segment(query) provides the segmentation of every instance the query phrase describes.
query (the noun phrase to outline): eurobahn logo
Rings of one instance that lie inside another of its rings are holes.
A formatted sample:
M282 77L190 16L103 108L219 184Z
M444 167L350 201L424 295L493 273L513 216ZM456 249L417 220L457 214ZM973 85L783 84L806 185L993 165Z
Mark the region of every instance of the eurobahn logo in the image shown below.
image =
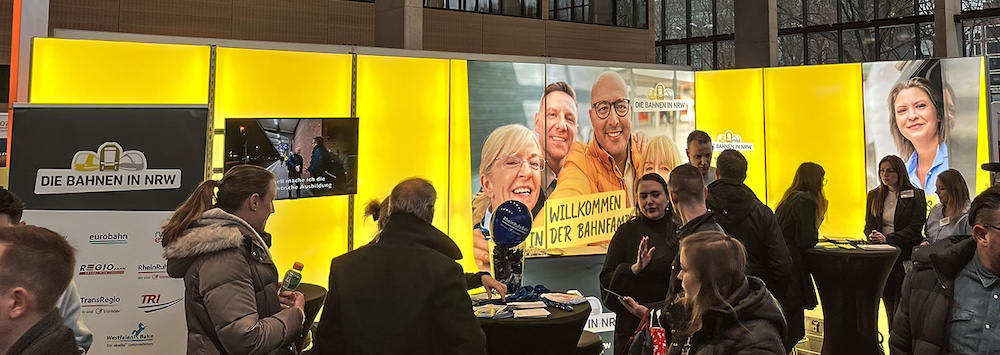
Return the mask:
M141 310L146 313L156 312L178 304L183 298L177 298L172 300L161 302L162 294L145 294L141 296L141 301L138 307Z
M101 264L82 264L80 267L79 275L120 275L125 273L126 268L117 266L111 263L103 263Z
M110 233L106 234L89 235L89 244L96 245L121 244L128 244L128 235L124 233Z

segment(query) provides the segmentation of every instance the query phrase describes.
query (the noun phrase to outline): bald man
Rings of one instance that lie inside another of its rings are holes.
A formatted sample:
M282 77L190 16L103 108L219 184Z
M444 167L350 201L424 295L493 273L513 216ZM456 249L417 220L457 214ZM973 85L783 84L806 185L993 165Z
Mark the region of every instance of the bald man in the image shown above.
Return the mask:
M631 192L639 170L641 148L631 130L632 109L626 82L617 72L607 71L599 75L592 88L589 115L594 131L594 138L586 145L574 144L564 163L563 168L558 177L559 183L549 199L555 199L611 191L626 190L627 205L631 206L633 197Z

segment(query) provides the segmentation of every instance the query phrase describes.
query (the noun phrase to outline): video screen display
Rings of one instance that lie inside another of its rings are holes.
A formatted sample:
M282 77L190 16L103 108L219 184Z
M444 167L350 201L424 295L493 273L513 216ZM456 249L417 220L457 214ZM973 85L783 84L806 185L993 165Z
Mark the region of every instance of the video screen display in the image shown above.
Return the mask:
M358 118L243 118L226 120L225 149L225 171L239 164L254 164L265 168L274 174L278 190L276 199L291 199L308 197L357 194Z

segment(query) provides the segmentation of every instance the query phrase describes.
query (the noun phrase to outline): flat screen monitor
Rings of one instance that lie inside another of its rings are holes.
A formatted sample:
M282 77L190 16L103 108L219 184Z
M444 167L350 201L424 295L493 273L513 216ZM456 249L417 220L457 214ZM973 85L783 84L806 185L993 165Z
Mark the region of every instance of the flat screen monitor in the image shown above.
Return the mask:
M226 120L225 145L225 170L244 164L253 164L264 168L274 174L278 190L275 199L287 199L352 194L357 193L358 118L240 118Z

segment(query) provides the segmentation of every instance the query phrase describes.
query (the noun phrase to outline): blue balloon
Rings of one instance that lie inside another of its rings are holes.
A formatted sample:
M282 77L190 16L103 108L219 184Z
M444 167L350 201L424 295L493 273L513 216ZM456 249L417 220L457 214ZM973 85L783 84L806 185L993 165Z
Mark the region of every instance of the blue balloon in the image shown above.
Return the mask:
M493 217L491 232L493 239L498 246L509 248L514 247L522 243L527 237L531 231L532 219L531 212L525 204L519 201L513 200L509 200L499 205L493 212Z

